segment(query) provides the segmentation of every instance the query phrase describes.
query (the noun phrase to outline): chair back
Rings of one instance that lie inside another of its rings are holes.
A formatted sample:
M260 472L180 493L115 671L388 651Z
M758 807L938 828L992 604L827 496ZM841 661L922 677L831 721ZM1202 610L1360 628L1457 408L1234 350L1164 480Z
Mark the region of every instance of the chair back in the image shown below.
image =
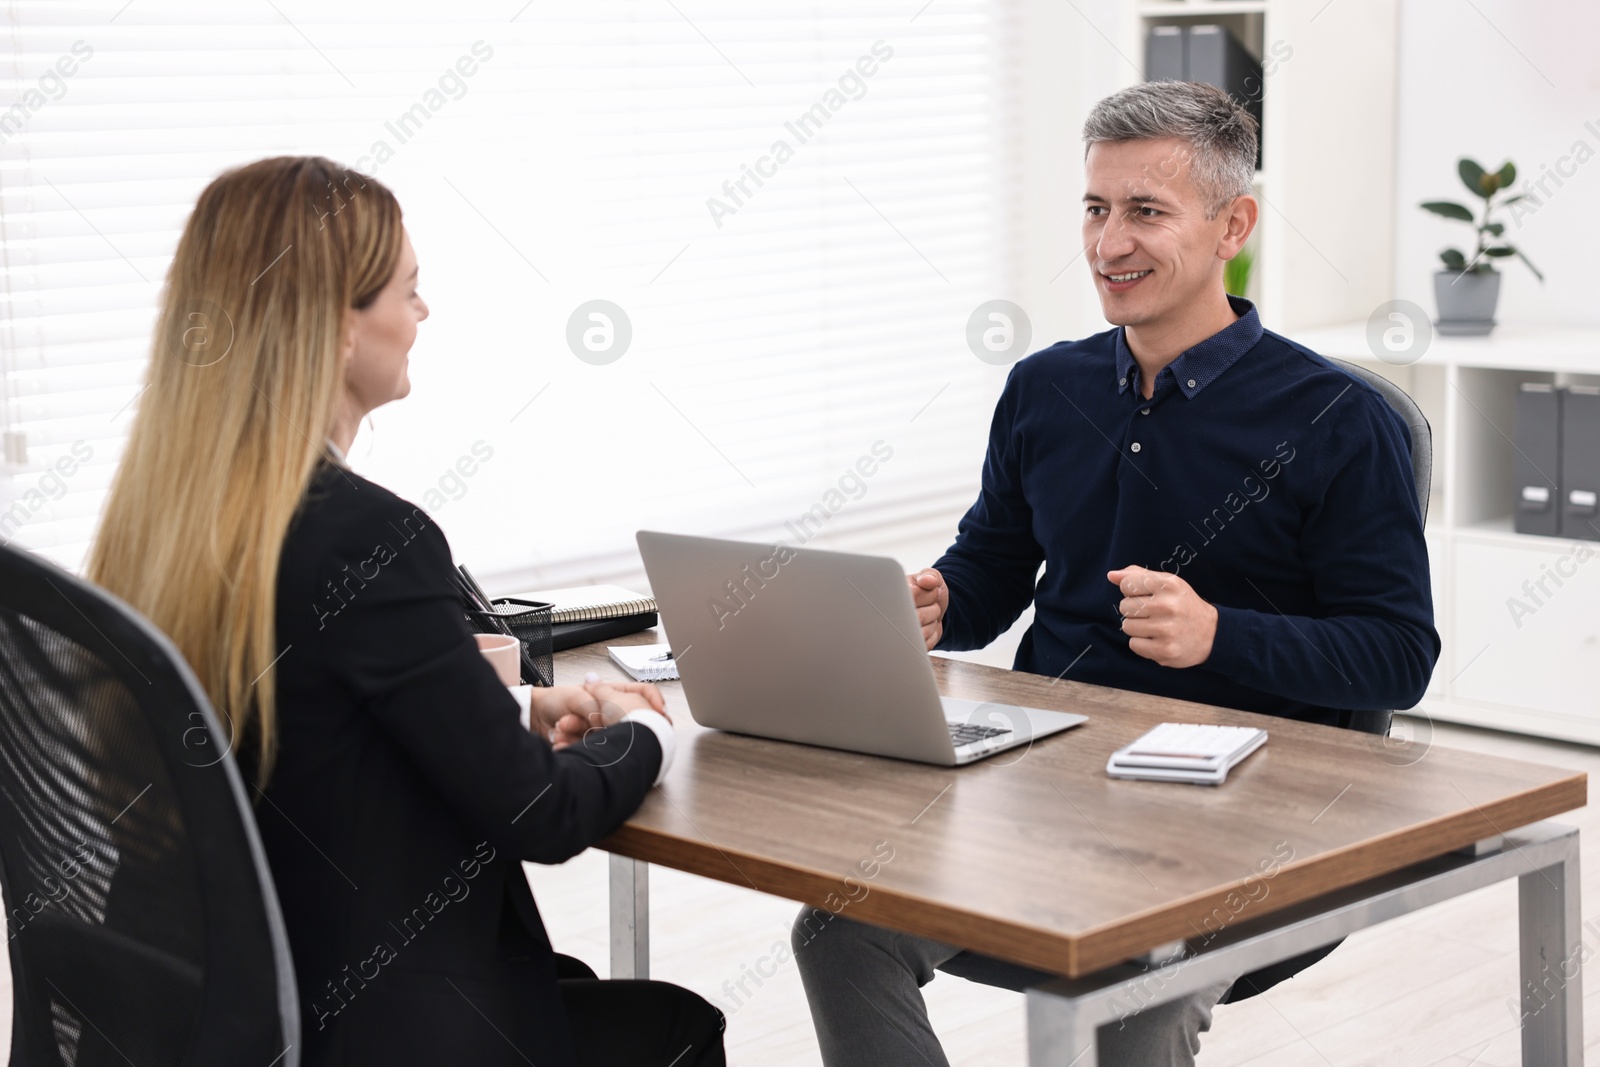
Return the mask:
M11 1063L23 1067L98 1067L115 1064L248 1064L296 1067L299 1060L299 1015L287 938L256 825L228 741L195 677L170 641L115 597L27 553L0 546L0 865L14 994Z
M1349 361L1330 357L1330 361L1348 373L1376 389L1385 400L1400 416L1406 425L1410 436L1410 452L1421 520L1426 521L1431 483L1432 459L1431 427L1420 408L1410 395L1391 381L1376 372Z

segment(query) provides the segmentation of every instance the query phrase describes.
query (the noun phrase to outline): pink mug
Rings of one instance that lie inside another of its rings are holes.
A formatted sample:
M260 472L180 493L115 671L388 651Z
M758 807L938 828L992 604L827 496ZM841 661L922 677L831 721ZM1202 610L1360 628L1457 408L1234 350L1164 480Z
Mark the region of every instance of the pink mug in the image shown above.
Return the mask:
M475 635L478 648L494 669L500 681L509 688L521 684L521 648L519 640L509 635L480 633Z

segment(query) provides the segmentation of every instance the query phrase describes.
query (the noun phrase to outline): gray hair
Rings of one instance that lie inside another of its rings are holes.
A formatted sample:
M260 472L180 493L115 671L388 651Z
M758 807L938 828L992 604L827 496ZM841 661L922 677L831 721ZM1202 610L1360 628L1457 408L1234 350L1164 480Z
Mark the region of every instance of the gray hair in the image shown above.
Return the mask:
M1258 122L1224 90L1197 82L1155 81L1137 84L1106 97L1094 106L1084 124L1085 156L1092 145L1099 142L1176 138L1190 146L1191 180L1207 204L1207 218L1213 218L1236 197L1250 194L1258 147Z

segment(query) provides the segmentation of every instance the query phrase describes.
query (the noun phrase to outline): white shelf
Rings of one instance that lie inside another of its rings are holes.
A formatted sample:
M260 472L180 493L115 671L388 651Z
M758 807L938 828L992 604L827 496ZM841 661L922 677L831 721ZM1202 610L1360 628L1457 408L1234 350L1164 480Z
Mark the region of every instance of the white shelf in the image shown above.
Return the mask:
M1138 6L1139 15L1146 18L1211 16L1216 15L1265 14L1269 0L1144 0Z
M1600 716L1570 715L1534 712L1518 707L1478 701L1425 701L1421 708L1404 714L1425 717L1431 720L1469 725L1493 730L1506 731L1600 746Z
M1600 374L1600 329L1545 326L1506 321L1486 337L1458 337L1434 335L1418 364L1443 365L1531 372ZM1368 347L1366 322L1295 331L1291 339L1323 355L1340 358L1384 362Z
M1585 539L1569 537L1537 535L1515 532L1512 516L1508 513L1488 520L1458 525L1453 531L1453 535L1459 539L1476 543L1491 544L1527 549L1543 550L1556 556L1569 552L1576 541ZM1595 544L1596 551L1600 551L1600 544Z
M1522 380L1600 383L1600 330L1513 322L1501 325L1487 338L1433 337L1424 356L1413 364L1395 365L1381 359L1368 347L1366 321L1282 332L1292 340L1324 356L1356 361L1401 385L1422 408L1433 430L1433 479L1427 536L1434 591L1435 624L1444 645L1429 691L1416 712L1432 718L1590 744L1600 744L1600 544L1593 539L1522 534L1514 530L1515 395Z
M1432 718L1600 745L1600 542L1516 533L1513 520L1516 392L1520 381L1600 381L1600 330L1508 322L1485 338L1434 337L1421 360L1406 366L1389 365L1368 348L1365 321L1324 328L1288 331L1291 339L1323 355L1359 361L1401 384L1422 407L1434 431L1434 494L1428 529L1436 624L1444 649L1420 711Z

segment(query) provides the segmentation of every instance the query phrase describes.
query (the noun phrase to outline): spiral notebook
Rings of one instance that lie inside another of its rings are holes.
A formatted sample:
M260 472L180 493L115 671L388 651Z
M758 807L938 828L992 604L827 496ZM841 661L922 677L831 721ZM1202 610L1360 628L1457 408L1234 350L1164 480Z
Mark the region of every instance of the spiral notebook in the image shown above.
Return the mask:
M514 594L519 598L550 603L553 607L551 621L553 625L614 619L658 612L655 599L615 585L595 585Z

